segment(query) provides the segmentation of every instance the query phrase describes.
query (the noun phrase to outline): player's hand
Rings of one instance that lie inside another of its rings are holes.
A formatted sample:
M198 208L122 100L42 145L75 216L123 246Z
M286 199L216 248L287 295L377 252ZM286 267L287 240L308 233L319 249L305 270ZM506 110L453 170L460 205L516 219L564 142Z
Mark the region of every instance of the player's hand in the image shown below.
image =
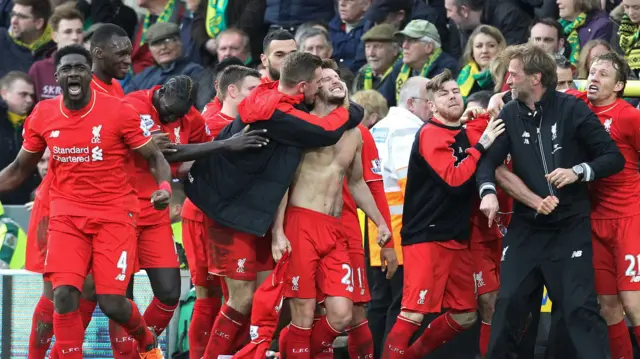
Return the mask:
M503 121L500 119L496 119L492 117L488 124L479 141L479 142L484 148L486 150L492 145L496 138L502 134L505 129Z
M264 137L267 131L266 129L256 130L249 130L249 124L243 130L237 133L229 139L224 140L225 146L228 150L233 151L240 151L248 149L254 149L264 147L268 144L269 140L268 138Z
M548 181L554 186L559 189L565 186L573 183L578 181L578 176L574 173L572 169L557 168L549 174L545 176Z
M152 134L152 139L153 141L163 154L174 153L178 151L175 148L175 146L170 140L167 133L158 132Z
M482 199L480 206L480 210L487 216L488 220L488 227L490 228L492 225L499 209L499 202L496 194L491 193L484 196Z
M284 232L281 231L277 232L272 232L272 245L271 247L272 251L272 255L275 262L278 262L283 256L287 252L291 252L291 245L289 241Z
M389 229L386 224L387 223L384 223L379 226L378 225L377 232L378 230L377 238L376 240L379 246L382 247L391 239L391 233Z
M467 108L462 115L459 121L463 124L469 121L482 114L486 113L486 110L480 107L470 107L472 108Z
M163 210L167 208L169 204L171 198L171 194L168 191L164 190L157 190L152 194L151 198L151 202L156 210Z
M546 198L542 199L536 207L536 209L537 213L545 215L549 215L557 206L559 202L558 198L554 196L547 196Z
M504 92L495 94L491 98L488 106L487 111L491 117L497 117L500 112L504 106L504 104L503 97L506 92L507 91Z
M391 279L397 270L398 266L398 262L396 253L394 248L381 248L380 254L381 268L382 272L386 272L386 278Z
M341 81L343 88L345 92L345 97L343 102L343 106L344 108L349 109L350 105L350 99L347 85L346 84L346 83Z
M32 201L30 202L28 202L24 204L25 209L30 212L32 211L34 204L34 202Z

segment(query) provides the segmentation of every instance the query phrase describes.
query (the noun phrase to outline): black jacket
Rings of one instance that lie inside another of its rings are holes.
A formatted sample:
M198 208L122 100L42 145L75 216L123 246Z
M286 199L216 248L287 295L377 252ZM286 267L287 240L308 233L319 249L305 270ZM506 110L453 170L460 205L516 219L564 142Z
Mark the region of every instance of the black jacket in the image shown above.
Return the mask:
M185 191L189 199L210 218L218 223L236 230L260 236L264 236L274 220L279 205L290 185L305 148L316 148L335 144L346 130L356 127L362 119L364 112L362 108L352 103L349 110L339 109L324 118L319 118L306 113L300 98L288 96L277 91L277 82L259 86L238 106L239 115L231 124L224 128L216 139L227 139L243 129L249 123L252 129L267 129L267 135L271 140L265 148L238 152L228 152L215 154L203 159L195 161L185 185Z
M529 28L533 19L523 9L517 0L487 0L484 4L481 19L482 24L494 26L502 32L508 45L514 45L527 43L529 35ZM463 49L472 31L461 32L462 40L462 49Z
M592 181L618 173L624 167L624 158L617 147L596 116L583 101L573 96L548 89L536 106L536 111L532 111L520 101L511 101L505 105L498 117L504 120L506 131L497 138L480 162L476 176L477 185L482 196L495 191L495 170L510 152L513 166L513 173L522 179L529 189L542 198L553 195L559 198L559 206L549 215L537 215L536 211L518 202L514 206L514 215L533 225L561 225L561 221L571 217L582 216L589 216L590 210L587 182L578 182L560 189L554 188L544 176L557 168L569 169L584 162L588 167L584 177Z

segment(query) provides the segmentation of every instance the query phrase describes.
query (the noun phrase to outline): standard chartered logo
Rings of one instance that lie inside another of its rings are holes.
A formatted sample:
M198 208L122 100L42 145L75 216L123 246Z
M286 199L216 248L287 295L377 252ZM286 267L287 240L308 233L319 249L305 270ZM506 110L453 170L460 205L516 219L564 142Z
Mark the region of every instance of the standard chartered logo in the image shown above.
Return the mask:
M62 147L54 146L52 155L54 160L63 163L85 163L93 161L103 161L103 150L99 146L95 146L90 149L90 146L84 147Z
M102 149L98 146L92 148L92 160L95 161L103 161L103 153Z

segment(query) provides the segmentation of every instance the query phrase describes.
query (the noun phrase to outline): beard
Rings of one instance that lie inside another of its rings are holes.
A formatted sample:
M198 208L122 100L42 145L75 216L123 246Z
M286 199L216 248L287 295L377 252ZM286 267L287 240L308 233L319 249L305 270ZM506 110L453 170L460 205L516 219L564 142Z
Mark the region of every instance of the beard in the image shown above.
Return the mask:
M462 107L458 107L460 108L441 108L437 109L437 113L445 120L450 122L454 122L459 121L464 111Z
M280 72L276 69L272 67L270 61L267 68L269 76L273 81L278 81L280 78Z
M342 105L344 102L346 96L329 96L327 100L327 103L333 105Z

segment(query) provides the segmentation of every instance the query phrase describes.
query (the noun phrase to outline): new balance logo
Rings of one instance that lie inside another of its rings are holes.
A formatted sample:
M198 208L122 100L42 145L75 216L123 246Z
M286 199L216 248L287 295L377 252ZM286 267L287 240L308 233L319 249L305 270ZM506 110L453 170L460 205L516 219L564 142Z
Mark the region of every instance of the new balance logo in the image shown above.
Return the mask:
M115 278L116 281L119 281L124 282L126 278L125 274L118 274Z
M92 160L95 161L103 161L103 152L101 148L99 147L93 147L92 150Z
M581 250L579 251L573 251L571 258L578 258L582 256L582 252Z
M58 130L55 130L51 131L51 132L49 137L52 138L58 138L60 134L60 131Z

